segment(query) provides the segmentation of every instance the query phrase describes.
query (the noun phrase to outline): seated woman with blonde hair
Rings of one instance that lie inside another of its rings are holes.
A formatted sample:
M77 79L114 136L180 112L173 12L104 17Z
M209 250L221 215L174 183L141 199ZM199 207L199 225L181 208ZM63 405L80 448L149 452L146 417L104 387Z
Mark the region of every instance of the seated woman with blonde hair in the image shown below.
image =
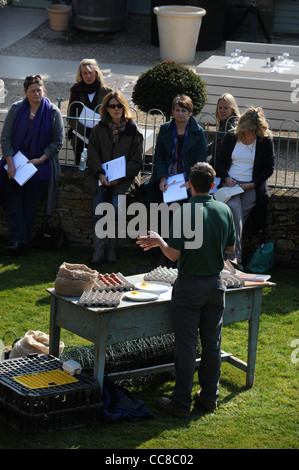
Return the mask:
M239 185L243 190L243 192L230 198L227 204L231 209L233 214L236 231L236 245L235 254L227 257L241 267L242 259L242 234L244 225L251 211L253 211L254 219L254 233L263 233L265 228L266 210L268 195L268 189L267 180L273 174L275 153L272 135L264 115L262 108L249 107L240 117L237 125L235 129L225 135L221 152L217 161L217 173L222 179L223 186L232 186Z
M207 147L207 161L215 168L216 160L220 153L225 133L232 129L236 127L240 114L238 106L235 98L231 94L227 93L223 93L218 99L216 105L215 116L217 120L217 130L218 132L215 140L209 143Z

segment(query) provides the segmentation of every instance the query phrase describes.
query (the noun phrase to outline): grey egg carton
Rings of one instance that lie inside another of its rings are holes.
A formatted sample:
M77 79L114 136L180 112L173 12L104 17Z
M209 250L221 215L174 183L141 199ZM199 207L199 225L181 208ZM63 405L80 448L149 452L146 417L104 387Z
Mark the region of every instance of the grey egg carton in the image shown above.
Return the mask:
M244 280L239 277L236 270L230 262L231 261L227 260L226 259L224 268L226 269L221 272L221 277L223 282L226 287L243 287L244 285Z
M108 291L100 291L92 289L83 292L78 302L80 305L91 306L103 306L114 307L119 305L121 297L122 297L123 293L122 291L115 291L117 292L112 291L106 292Z
M112 291L116 292L117 291L126 291L131 290L136 287L130 282L119 272L117 274L113 273L109 274L108 273L104 274L99 274L93 285L93 290L104 291L108 291L106 292Z
M178 269L176 268L168 268L165 266L159 266L148 273L144 275L144 280L149 281L153 281L169 283L169 284L173 285L178 275Z

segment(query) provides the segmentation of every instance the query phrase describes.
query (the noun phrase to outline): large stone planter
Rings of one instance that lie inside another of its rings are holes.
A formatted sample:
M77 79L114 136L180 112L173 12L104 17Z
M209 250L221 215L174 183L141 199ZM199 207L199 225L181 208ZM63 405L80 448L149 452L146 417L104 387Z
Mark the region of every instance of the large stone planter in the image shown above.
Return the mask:
M170 5L168 6L158 6L154 8L154 12L157 16L160 50L160 54L161 60L172 60L178 63L192 63L195 58L196 47L202 20L202 17L207 13L203 8L181 5Z
M70 5L60 4L52 4L47 7L47 11L49 16L50 26L51 29L55 31L66 31L68 26L71 10L72 9Z

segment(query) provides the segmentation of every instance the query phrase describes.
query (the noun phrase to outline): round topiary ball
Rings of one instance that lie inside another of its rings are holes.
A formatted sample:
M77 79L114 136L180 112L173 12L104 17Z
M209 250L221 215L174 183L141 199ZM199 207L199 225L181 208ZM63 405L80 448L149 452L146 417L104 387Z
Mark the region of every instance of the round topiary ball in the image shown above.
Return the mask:
M206 103L207 97L205 83L200 76L187 67L172 61L163 61L141 74L134 87L132 95L132 101L142 112L147 112L153 109L160 109L165 115L168 121L171 116L173 99L178 95L184 94L189 96L192 100L194 108L193 114L198 115Z

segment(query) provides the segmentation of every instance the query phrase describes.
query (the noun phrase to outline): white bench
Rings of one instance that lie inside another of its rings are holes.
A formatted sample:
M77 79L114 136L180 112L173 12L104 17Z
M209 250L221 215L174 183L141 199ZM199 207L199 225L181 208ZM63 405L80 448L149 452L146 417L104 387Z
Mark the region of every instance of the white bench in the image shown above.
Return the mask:
M250 106L262 107L266 117L269 121L273 130L278 130L284 120L289 119L299 122L299 62L292 69L281 73L271 73L271 68L265 66L264 60L258 59L249 59L245 65L236 70L227 68L229 58L224 56L212 56L196 67L196 71L206 84L208 98L207 102L202 111L204 113L215 113L217 101L220 95L225 92L231 93L235 97L241 113Z
M153 153L153 149L155 145L154 138L154 131L151 129L140 127L140 125L138 125L139 130L142 134L144 138L143 146L144 148L144 153L150 152Z
M259 43L253 42L226 41L225 50L225 56L230 56L237 49L241 49L241 55L250 57L251 58L265 59L268 57L274 56L276 57L281 55L284 53L289 53L289 59L299 62L299 46L280 44Z
M1 78L0 81L0 103L5 103L5 98L8 92L7 91L5 88L4 82Z

